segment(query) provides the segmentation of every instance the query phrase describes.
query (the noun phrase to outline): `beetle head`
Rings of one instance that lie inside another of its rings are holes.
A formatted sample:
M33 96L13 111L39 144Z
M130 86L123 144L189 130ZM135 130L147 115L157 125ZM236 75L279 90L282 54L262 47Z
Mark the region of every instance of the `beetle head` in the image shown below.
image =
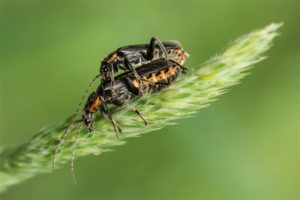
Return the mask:
M102 105L102 101L100 96L95 92L93 92L88 98L88 99L85 105L83 110L82 117L83 122L87 127L90 131L91 131L93 127L93 114L97 111L98 111L101 105Z

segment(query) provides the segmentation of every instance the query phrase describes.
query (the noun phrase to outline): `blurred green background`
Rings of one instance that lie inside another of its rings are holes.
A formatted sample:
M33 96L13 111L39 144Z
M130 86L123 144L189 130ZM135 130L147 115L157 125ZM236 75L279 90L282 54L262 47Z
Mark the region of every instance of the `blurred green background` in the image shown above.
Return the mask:
M217 53L222 51L230 41L241 35L265 26L272 22L284 22L284 27L280 30L282 35L276 39L272 49L267 52L268 59L256 65L249 76L244 79L242 84L234 87L209 107L202 110L196 117L178 121L178 124L138 138L130 139L126 145L114 148L114 152L106 153L99 157L92 156L78 159L76 163L77 186L72 183L69 166L50 174L41 175L11 188L0 199L173 199L300 199L300 27L300 1L289 1L184 1L180 2L138 1L52 1L1 1L1 146L11 146L23 143L33 136L41 127L63 120L75 111L78 102L87 84L98 71L100 61L110 52L120 46L139 43L148 43L151 36L156 36L162 40L179 40L191 56L187 63L188 68L195 67Z

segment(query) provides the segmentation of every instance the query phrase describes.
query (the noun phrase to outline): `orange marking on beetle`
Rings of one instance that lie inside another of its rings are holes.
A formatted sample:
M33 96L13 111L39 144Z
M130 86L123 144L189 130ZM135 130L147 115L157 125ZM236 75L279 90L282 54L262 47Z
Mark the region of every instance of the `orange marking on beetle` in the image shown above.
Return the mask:
M168 71L166 73L167 76L170 76L175 74L175 70L172 66L170 67L169 67Z
M182 51L182 53L181 53L183 58L187 58L191 56L187 53L188 52Z
M148 80L147 82L147 78L148 77L144 76L141 78L143 79L142 82L143 85L148 86L149 84Z
M167 78L167 77L164 71L160 71L159 78L163 79L164 80L168 79Z
M110 64L114 61L117 56L117 55L118 54L114 53L107 62L109 64Z
M132 81L132 83L134 87L139 88L139 84L137 80L136 79Z
M90 112L94 112L97 107L101 104L101 101L99 97L97 97L90 107L89 110Z
M177 57L178 61L179 64L183 65L188 57L189 57L189 54L188 53L181 49L177 49L176 51L175 49L175 53Z
M142 80L143 85L148 86L149 83L148 82L143 80L143 82Z
M153 72L152 75L150 78L151 81L156 82L158 81L155 74Z

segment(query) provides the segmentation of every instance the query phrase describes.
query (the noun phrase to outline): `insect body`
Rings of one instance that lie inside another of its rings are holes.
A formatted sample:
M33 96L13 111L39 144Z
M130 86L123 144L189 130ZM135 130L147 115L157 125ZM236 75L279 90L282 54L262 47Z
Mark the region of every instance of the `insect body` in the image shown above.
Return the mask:
M118 106L123 106L135 112L139 115L146 125L147 122L143 115L135 107L128 104L127 102L131 99L142 96L143 94L155 92L167 87L175 80L180 73L184 73L187 69L176 62L163 59L160 59L136 68L136 72L141 78L141 82L139 82L133 72L128 71L115 77L115 84L111 85L111 81L103 81L94 93L93 91L88 98L82 112L82 119L73 122L67 129L61 139L55 151L53 162L53 168L55 168L55 164L56 156L67 135L79 121L81 124L77 133L73 147L73 151L71 165L71 170L75 184L74 167L73 169L78 135L82 126L86 126L91 132L93 129L93 116L99 110L112 124L116 133L122 133L122 129L113 118L107 106L111 104Z
M134 111L141 117L145 124L147 124L146 120L140 112L135 108L126 103L131 99L142 96L143 94L155 92L167 87L172 83L181 72L185 72L187 69L175 62L161 59L150 63L137 68L136 69L137 74L141 77L141 83L139 83L133 72L128 71L116 77L115 78L115 84L112 86L109 81L104 82L98 87L97 91L92 93L89 97L85 106L83 110L82 120L87 127L92 131L93 121L93 114L98 111L102 112L105 117L110 120L113 125L116 132L122 132L120 127L113 119L107 107L108 104L113 104L117 106L124 106L133 111Z
M182 65L185 63L186 59L189 55L183 50L179 42L175 41L170 41L162 42L158 39L152 36L150 44L143 44L127 46L119 48L115 51L108 55L101 63L100 69L101 79L105 81L110 80L113 85L114 83L114 76L120 69L124 71L131 71L135 76L140 83L141 81L139 76L135 69L136 68L162 58L166 60L171 60L176 62Z
M155 61L161 59L177 62L180 65L184 65L185 62L189 55L188 53L184 51L179 42L175 41L170 41L162 42L158 39L152 36L150 44L144 44L132 45L119 48L115 51L109 54L101 63L100 70L100 74L96 75L90 83L82 97L76 111L76 115L77 114L84 99L93 83L97 78L101 77L101 83L106 82L107 86L109 81L112 88L112 93L114 93L115 76L116 76L120 69L126 72L131 72L135 77L139 85L141 85L142 81L140 76L135 69L142 66L146 67L151 66L157 66L149 64ZM141 87L139 87L139 95L143 92Z

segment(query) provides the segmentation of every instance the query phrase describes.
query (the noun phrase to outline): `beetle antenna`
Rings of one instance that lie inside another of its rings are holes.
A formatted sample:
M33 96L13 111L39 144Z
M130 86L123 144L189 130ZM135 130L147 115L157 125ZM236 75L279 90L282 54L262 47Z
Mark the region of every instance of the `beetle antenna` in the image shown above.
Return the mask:
M82 106L83 101L92 85L96 79L100 77L100 74L99 74L95 76L89 84L84 93L77 107L74 118L78 115L81 104Z
M83 126L83 125L82 123L78 129L75 139L75 140L73 144L73 149L72 153L71 166L70 165L71 169L72 177L74 184L76 184L76 179L74 171L74 164L76 153L76 151L78 139L79 134Z
M77 123L82 122L82 120L76 120L78 121L73 121L68 127L60 139L60 141L56 148L54 155L53 162L53 167L51 168L55 169L56 163L56 159L57 155L63 144L66 137L71 131Z
M75 119L79 112L79 110L83 102L83 101L92 85L96 79L100 77L100 74L98 74L91 80L87 88L86 88L84 93L80 100L80 101L78 105L72 121L68 128L67 128L65 132L61 138L60 142L57 147L55 151L53 162L53 169L55 169L56 160L56 156L58 153L60 149L64 142L64 140L69 132L74 128L75 124L79 123L77 122L82 122L82 120L75 120ZM82 127L83 126L80 126L80 130Z
M79 110L83 102L83 101L92 85L96 79L100 77L100 74L98 74L91 80L82 97L78 105L74 116L72 121L70 125L66 130L62 137L61 136L60 142L57 147L55 151L53 162L53 169L55 169L56 159L56 157L60 149L63 144L64 140L69 132L73 129L76 123L81 122L82 122L82 120L78 120L76 121L75 119L79 112Z

